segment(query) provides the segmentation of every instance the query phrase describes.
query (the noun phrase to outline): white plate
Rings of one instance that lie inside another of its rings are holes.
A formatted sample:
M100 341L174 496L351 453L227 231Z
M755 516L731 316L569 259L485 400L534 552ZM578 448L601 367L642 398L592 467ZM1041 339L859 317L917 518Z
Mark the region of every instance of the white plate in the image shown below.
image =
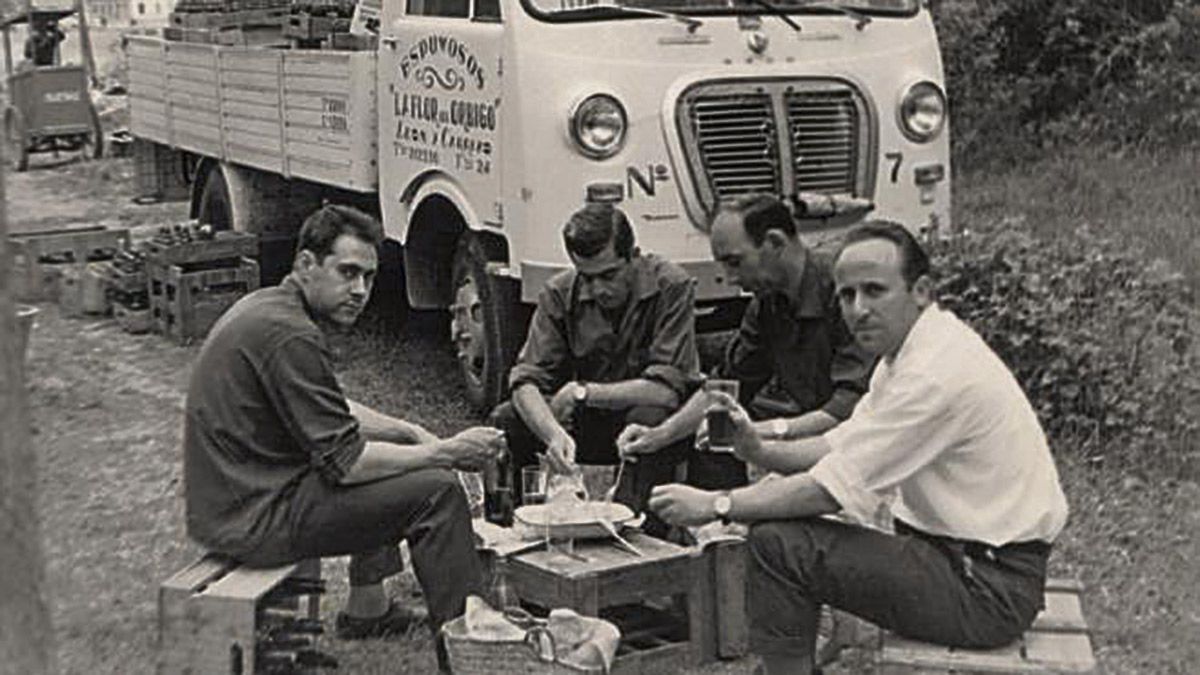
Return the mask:
M606 528L598 521L606 521L618 527L632 520L635 516L628 507L620 503L596 501L570 501L523 506L518 507L515 512L516 519L537 531L548 531L550 537L583 539L590 538L606 538L610 536Z

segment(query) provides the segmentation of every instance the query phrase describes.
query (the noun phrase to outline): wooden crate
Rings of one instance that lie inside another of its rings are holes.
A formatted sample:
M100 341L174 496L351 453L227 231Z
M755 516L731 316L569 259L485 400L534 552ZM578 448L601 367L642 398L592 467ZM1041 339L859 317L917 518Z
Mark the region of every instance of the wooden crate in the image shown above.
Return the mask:
M171 265L181 265L185 266L218 261L235 261L243 257L256 257L258 253L258 238L256 234L230 231L216 232L212 239L191 241L191 242L166 245L150 240L145 245L147 268L152 274L154 268L161 268Z
M220 316L241 297L259 287L260 272L256 261L244 258L235 266L187 271L182 265L148 268L149 302L152 316L158 332L181 344L204 337Z
M247 568L220 556L208 555L170 578L160 586L158 598L159 674L187 673L204 674L255 673L257 645L266 615L268 594L290 578L318 582L321 577L320 561L316 559L274 568ZM319 620L319 595L308 595L304 602L289 602L269 611L276 616L282 615Z
M283 32L286 37L304 40L315 40L324 39L335 33L344 33L348 31L350 26L350 19L333 16L316 16L303 13L289 15Z
M747 570L746 549L745 540L738 536L710 541L702 547L705 560L705 578L714 627L715 655L721 658L739 658L747 653L749 645L745 587Z
M129 230L124 228L112 229L96 226L55 231L15 234L9 236L13 254L13 268L14 291L17 300L28 302L58 300L58 283L67 265L78 265L91 261L109 259L117 248L129 243ZM61 258L62 262L42 262L50 258Z
M882 675L920 675L984 673L1033 673L1046 674L1069 673L1094 673L1097 666L1080 601L1081 586L1077 582L1051 578L1046 584L1045 608L1022 638L1012 644L997 649L979 650L949 648L901 638L886 632L882 632L875 670Z
M143 334L152 331L155 326L151 309L147 306L133 306L115 300L112 304L113 316L124 332L131 334Z
M165 201L183 201L190 197L190 182L184 154L180 151L159 143L135 137L133 144L133 152L135 168L135 182L138 200Z
M566 606L584 615L600 616L613 621L622 629L622 642L612 671L613 675L651 675L677 673L679 669L709 660L715 653L706 560L696 549L680 546L640 534L631 534L628 539L646 554L639 558L606 541L576 542L575 550L583 559L575 559L554 551L538 550L513 556L508 566L510 583L522 601L548 609ZM668 597L685 602L686 614L682 617L652 604ZM638 617L648 617L646 624L636 623Z

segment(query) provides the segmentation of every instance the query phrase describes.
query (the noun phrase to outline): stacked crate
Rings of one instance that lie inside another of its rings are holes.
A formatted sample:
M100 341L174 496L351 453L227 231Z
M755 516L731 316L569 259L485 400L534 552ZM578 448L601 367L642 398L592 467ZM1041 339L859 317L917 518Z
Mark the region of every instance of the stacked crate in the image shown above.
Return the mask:
M236 232L208 233L204 227L188 224L162 229L146 246L146 270L149 306L152 320L159 332L182 344L204 337L223 312L241 297L259 287L258 244L256 235Z
M236 673L240 674L309 673L321 668L337 668L337 660L318 649L318 637L324 631L319 612L319 597L326 590L320 575L320 561L314 559L275 568L248 568L224 557L208 555L163 583L159 591L159 637L160 645L158 673Z
M97 226L54 231L16 234L9 236L13 253L15 294L17 299L26 302L59 300L63 279L67 278L69 283L80 281L86 263L111 259L119 248L129 243L129 231L123 228L112 229Z
M257 46L282 43L282 31L287 20L289 4L288 0L181 0L169 17L169 26L164 29L164 37L169 40L231 45Z
M190 195L189 173L193 167L189 165L185 154L179 150L148 140L138 138L133 140L133 150L137 191L136 199L140 202L179 201L188 199Z
M293 45L302 48L317 48L330 45L335 40L334 36L348 36L355 7L355 2L347 0L295 0L291 6L291 12L284 30L285 36L291 39Z
M122 329L131 334L138 334L148 332L154 328L151 315L145 268L145 253L141 248L122 247L111 262L96 263L96 273L104 279L106 298L115 318Z

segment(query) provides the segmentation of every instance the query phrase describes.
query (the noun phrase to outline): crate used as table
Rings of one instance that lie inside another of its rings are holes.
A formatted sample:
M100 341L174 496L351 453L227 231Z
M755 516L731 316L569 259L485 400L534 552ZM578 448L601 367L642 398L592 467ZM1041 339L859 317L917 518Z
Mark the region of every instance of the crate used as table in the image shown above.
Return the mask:
M537 550L512 556L508 568L508 579L521 601L545 608L568 607L584 615L601 616L613 621L622 629L622 640L613 671L615 675L674 673L682 666L694 665L713 657L715 651L707 561L699 550L678 545L635 532L626 537L646 555L639 557L605 540L575 542L575 558L553 550ZM658 600L670 597L686 601L687 620L680 620Z

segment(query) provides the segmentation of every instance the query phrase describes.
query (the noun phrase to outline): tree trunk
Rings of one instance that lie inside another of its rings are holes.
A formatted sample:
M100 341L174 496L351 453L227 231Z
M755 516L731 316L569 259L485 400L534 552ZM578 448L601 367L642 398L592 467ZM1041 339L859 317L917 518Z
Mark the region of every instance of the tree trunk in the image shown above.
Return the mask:
M36 459L31 445L24 373L24 354L21 346L12 293L12 266L5 201L5 153L0 149L0 673L43 675L54 671L53 635L45 593L45 573L36 503Z

